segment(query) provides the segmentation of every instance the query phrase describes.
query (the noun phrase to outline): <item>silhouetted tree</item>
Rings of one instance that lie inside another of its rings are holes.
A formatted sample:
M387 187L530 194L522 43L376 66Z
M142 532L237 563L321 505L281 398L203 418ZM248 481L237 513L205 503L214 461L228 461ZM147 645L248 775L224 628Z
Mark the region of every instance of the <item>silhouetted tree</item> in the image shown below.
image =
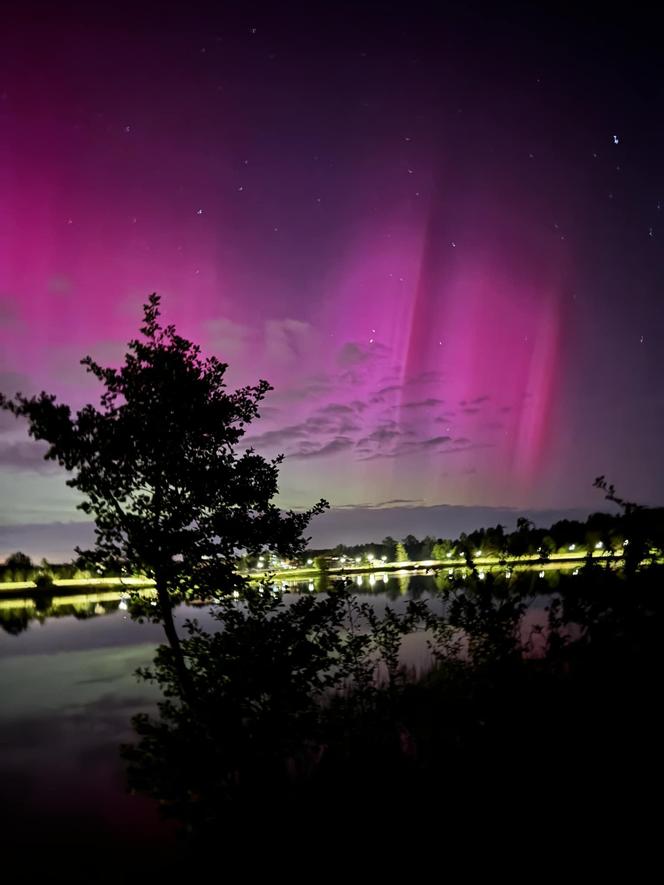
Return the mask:
M31 558L27 555L19 551L9 555L5 561L5 567L9 569L17 569L28 570L32 568L33 564Z
M406 549L403 543L400 542L396 544L395 557L395 562L407 562L410 558Z
M259 405L271 386L265 381L228 393L224 378L227 366L214 357L202 358L200 348L177 334L174 327L160 325L160 298L153 293L145 306L141 337L130 341L122 368L104 368L88 356L81 363L104 387L99 408L87 404L72 417L71 409L46 392L29 398L19 393L12 399L0 394L0 407L27 419L31 436L49 443L45 458L56 461L74 476L67 483L85 497L79 508L95 518L96 546L84 556L98 568L121 565L132 573L144 573L155 580L161 617L183 687L191 683L172 616L172 603L183 596L211 599L245 584L234 568L241 552L277 551L281 556L293 556L304 548L302 533L312 517L328 505L322 500L309 511L282 513L272 500L277 491L278 466L282 457L266 460L250 448L238 454L235 449L244 434L246 425L259 416Z
M402 543L406 550L409 559L414 561L420 559L420 553L421 543L414 535L410 534L404 538Z

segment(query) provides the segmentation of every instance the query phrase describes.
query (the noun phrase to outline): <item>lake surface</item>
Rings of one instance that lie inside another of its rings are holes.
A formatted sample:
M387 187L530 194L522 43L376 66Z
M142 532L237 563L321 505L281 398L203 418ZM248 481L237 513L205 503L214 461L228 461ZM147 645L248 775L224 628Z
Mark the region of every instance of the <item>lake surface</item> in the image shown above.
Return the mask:
M114 840L127 847L139 842L145 847L171 837L171 832L159 818L156 807L144 797L127 795L119 745L133 739L131 716L154 709L159 696L157 688L135 678L136 669L151 662L156 646L164 640L161 626L131 620L118 597L109 593L60 601L53 616L38 614L30 602L0 602L0 765L0 818L4 838L29 844L37 836L42 841L87 843ZM388 605L400 611L411 597L428 598L435 588L433 576L356 576L357 593L380 613ZM404 662L416 669L427 668L430 658L423 635L408 636L404 646ZM175 611L178 623L196 616L203 624L212 622L206 608L182 606Z

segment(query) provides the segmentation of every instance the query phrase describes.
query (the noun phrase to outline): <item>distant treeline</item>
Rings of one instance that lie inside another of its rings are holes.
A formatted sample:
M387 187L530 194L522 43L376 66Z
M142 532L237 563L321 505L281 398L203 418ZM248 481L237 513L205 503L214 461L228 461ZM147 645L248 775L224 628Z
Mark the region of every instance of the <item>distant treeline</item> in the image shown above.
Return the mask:
M364 563L371 558L391 562L433 560L443 561L448 558L475 558L479 556L549 558L561 553L597 551L622 552L639 561L654 551L658 554L664 549L664 508L642 508L620 514L594 513L585 521L559 520L547 528L538 528L528 519L519 517L514 531L508 533L502 525L478 529L468 534L462 533L455 539L429 536L419 539L410 533L400 541L388 535L381 541L319 549L309 548L299 559L299 565L315 564L319 567L325 562L337 564L342 556L350 563L358 558ZM92 571L81 557L69 563L53 564L44 559L35 564L28 555L18 552L8 557L0 567L0 582L35 581L39 578L64 579L126 576L126 571L118 564L117 568L107 568L102 572ZM262 567L264 561L256 556L244 556L239 559L240 569ZM264 563L267 567L277 565L276 561Z
M119 565L117 569L107 569L102 572L91 570L80 558L68 563L50 563L44 558L37 564L29 556L19 551L10 555L0 566L0 583L7 582L27 582L45 578L55 580L96 578L101 576L108 577L118 577L128 574Z
M484 555L503 557L538 557L546 558L562 553L602 549L616 552L633 546L633 555L647 556L652 549L661 550L664 546L664 508L639 508L631 512L618 514L596 513L590 515L586 521L559 520L547 528L538 528L529 520L522 517L517 520L516 529L510 533L501 525L478 529L468 534L463 533L456 539L429 536L419 539L411 534L400 540L389 536L378 542L349 545L340 544L331 549L309 549L302 561L345 556L349 561L359 557L364 561L369 557L394 561L442 560L448 558Z

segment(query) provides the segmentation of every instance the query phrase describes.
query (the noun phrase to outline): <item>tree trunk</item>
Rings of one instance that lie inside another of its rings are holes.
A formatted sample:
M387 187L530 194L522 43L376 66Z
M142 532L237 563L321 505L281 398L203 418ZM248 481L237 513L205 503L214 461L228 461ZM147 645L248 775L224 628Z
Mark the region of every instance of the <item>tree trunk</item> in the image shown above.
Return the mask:
M179 637L176 630L169 593L162 579L157 576L156 583L157 595L165 633L172 652L175 667L180 685L182 699L191 707L194 699L194 687L190 672L186 665Z

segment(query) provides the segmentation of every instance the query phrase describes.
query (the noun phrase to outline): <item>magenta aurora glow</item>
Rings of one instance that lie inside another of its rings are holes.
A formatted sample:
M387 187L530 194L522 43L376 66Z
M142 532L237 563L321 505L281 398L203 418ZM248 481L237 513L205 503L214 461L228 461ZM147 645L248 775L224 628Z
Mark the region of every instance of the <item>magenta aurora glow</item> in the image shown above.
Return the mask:
M362 541L390 530L390 519L371 520L380 511L413 510L422 529L442 533L440 504L480 513L587 509L602 506L591 480L605 472L632 498L655 504L664 494L658 451L664 424L662 333L664 137L649 113L662 95L652 76L655 54L645 33L623 33L609 21L590 45L591 23L578 17L574 27L542 14L538 26L474 7L445 18L425 3L403 24L397 15L359 12L351 29L344 5L326 14L223 11L166 14L148 5L121 29L110 11L82 10L39 21L17 16L0 40L0 390L48 389L79 405L95 393L78 360L87 353L113 364L134 332L147 294L159 291L166 319L228 364L230 385L267 378L276 388L247 441L265 454L285 453L280 499L285 507L304 507L323 495L339 510L327 518L342 527L344 507L354 508ZM16 547L18 527L76 521L75 499L20 426L0 415L0 555ZM501 37L508 29L522 53L502 51Z

